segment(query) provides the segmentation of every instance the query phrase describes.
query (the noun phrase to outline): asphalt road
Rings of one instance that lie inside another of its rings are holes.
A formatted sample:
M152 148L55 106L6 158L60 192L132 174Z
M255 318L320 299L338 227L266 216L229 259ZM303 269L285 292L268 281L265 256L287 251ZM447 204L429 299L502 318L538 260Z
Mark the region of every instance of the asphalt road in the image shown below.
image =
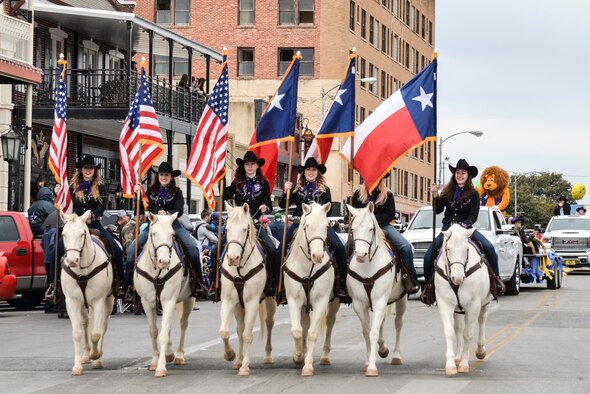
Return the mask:
M103 370L93 370L86 364L83 377L70 376L73 359L70 321L44 314L42 310L23 312L13 311L5 304L0 304L0 393L56 392L129 393L149 392L170 393L182 392L199 393L347 393L380 392L404 393L425 392L448 393L590 393L590 275L571 275L564 279L562 290L546 290L543 285L526 285L519 296L502 298L491 307L487 325L487 359L478 362L472 354L470 374L448 378L444 373L444 337L437 308L426 307L414 298L410 300L404 323L401 348L403 365L397 366L390 365L391 358L378 360L379 378L366 378L362 371L365 347L358 319L351 307L343 306L339 312L333 336L331 366L321 366L315 363L315 376L302 378L290 359L293 347L287 307L278 307L273 338L273 365L262 365L263 341L255 334L250 377L238 377L229 362L223 361L223 347L217 333L219 326L219 305L208 302L199 302L190 319L186 353L187 363L183 366L168 365L168 378L156 378L147 370L151 349L145 317L129 314L112 316L105 342ZM386 323L386 343L393 349L393 318ZM319 360L320 350L318 344L314 359ZM173 338L178 338L178 330L173 328Z

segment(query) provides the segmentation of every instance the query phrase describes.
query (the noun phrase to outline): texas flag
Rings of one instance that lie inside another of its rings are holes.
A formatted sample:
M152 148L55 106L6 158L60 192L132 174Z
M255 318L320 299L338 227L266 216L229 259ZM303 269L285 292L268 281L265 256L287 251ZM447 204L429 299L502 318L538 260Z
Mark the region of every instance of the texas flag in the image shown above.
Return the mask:
M297 106L298 82L300 61L301 57L299 51L294 57L277 90L266 107L258 124L252 136L249 148L256 154L258 158L265 158L265 164L261 170L266 179L269 181L271 193L273 191L276 175L276 171L278 156L278 143L282 141L294 141Z
M435 140L437 135L436 124L436 80L437 60L435 60L385 101L361 124L357 128L354 135L354 167L363 178L370 193L378 186L382 177L391 170L399 159L407 152L422 144L425 140ZM350 137L340 153L346 160L350 161L351 141Z

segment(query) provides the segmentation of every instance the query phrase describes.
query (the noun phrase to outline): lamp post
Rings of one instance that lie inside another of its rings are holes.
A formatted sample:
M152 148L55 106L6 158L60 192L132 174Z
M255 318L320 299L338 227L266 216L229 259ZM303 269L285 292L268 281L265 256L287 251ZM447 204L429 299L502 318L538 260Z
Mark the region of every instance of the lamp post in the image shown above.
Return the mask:
M320 112L321 118L319 119L323 120L324 116L324 97L330 93L332 91L340 86L340 84L338 84L327 90L323 89L325 88L321 88L320 93L321 93L321 97ZM375 77L367 77L363 78L357 79L355 80L360 81L363 83L366 83L373 84L377 82L377 78Z
M12 206L14 202L13 193L14 195L14 183L12 167L14 162L19 159L22 141L22 136L14 132L12 129L8 129L8 132L4 134L0 137L1 139L2 151L4 159L8 164L8 192L7 209L11 210L15 209Z
M471 134L477 137L481 137L484 133L483 131L479 131L475 130L476 131L463 131L452 134L444 139L440 139L439 144L439 168L438 183L440 184L442 181L443 167L442 162L443 158L442 153L442 146L444 142L453 137L462 134L467 134L465 133Z

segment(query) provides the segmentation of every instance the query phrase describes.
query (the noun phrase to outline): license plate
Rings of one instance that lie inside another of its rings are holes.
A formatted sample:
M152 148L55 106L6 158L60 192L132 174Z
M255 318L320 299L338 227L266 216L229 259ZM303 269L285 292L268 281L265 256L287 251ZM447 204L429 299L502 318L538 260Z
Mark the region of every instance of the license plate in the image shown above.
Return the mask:
M564 261L565 265L576 265L576 260L566 260Z

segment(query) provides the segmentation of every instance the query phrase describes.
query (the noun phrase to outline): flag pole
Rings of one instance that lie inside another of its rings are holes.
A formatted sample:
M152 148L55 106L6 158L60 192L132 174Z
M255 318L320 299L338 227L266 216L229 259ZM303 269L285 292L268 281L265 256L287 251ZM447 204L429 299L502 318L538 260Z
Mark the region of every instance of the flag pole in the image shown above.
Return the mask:
M432 207L432 249L431 264L432 272L434 272L435 264L435 250L436 228L436 211L437 199L431 189ZM438 158L437 157L437 150L436 148L439 136L435 135L434 146L434 151L433 160L434 158L433 167L433 179L436 179ZM437 51L434 51L432 58L433 62L437 57ZM428 285L429 278L425 278L425 286L429 286ZM436 183L438 186L439 179Z
M216 293L215 296L215 300L217 303L220 299L220 271L221 263L220 258L222 242L221 243L222 233L222 212L224 188L225 187L224 182L225 177L220 180L220 185L219 189L220 193L220 199L218 209L219 214L218 223L218 235L217 252L216 259L217 263L216 266L215 289Z
M58 261L59 227L59 221L61 214L61 207L58 206L57 211L55 232L54 249L55 253L54 254L54 267L53 290L54 293L53 300L54 305L57 306L58 300L57 282L58 272Z
M292 188L287 190L284 216L283 233L282 241L281 246L281 255L279 273L279 280L277 288L275 295L278 301L280 295L283 290L283 270L285 255L288 224L289 210L291 190ZM288 166L287 179L291 179L292 163L292 158L294 141L289 141L289 151Z
M354 133L349 140L351 141L350 148L351 146L350 154L349 169L348 173L350 180L350 187L351 193L348 199L349 206L352 206L352 202L354 190ZM350 257L351 249L351 228L352 216L350 212L348 212L347 245L347 261Z
M136 191L136 212L135 235L135 241L136 243L134 253L134 261L136 267L137 265L137 261L139 245L138 243L139 229L139 224L141 197L141 189ZM141 172L142 164L143 144L144 143L140 142L139 147L139 156L138 165L137 180L141 188ZM139 64L139 68L145 68L146 64L145 61L145 57L142 57L141 61Z

